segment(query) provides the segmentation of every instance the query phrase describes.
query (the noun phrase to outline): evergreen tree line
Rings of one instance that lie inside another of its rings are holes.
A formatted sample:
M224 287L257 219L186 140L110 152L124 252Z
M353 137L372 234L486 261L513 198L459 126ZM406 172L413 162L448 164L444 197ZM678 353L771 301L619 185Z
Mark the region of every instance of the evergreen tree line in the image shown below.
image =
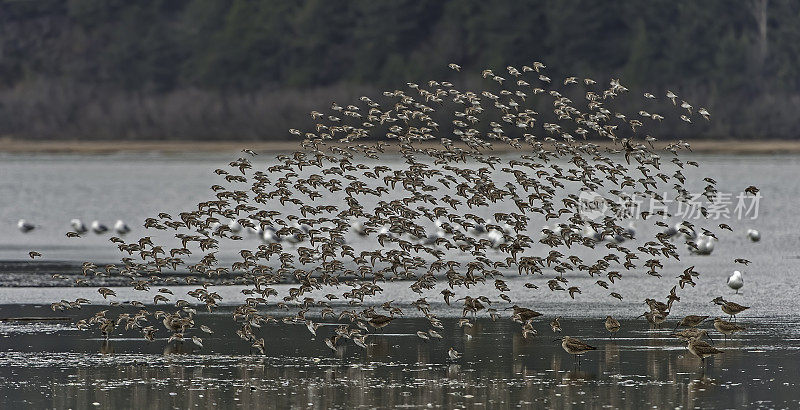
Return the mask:
M486 67L503 74L507 65L521 66L538 60L550 67L554 82L568 76L589 77L605 84L617 77L633 92L650 92L663 98L666 89L711 112L714 121L691 130L668 123L662 128L666 137L796 138L800 133L800 2L792 0L634 0L604 1L586 0L496 1L474 0L304 0L0 0L0 135L30 138L84 138L287 139L287 129L309 123L308 111L325 109L332 100L345 104L364 94L375 95L378 90L405 87L406 82L425 83L428 79L447 80L464 87L481 87L479 72ZM460 73L446 67L451 61L463 66Z

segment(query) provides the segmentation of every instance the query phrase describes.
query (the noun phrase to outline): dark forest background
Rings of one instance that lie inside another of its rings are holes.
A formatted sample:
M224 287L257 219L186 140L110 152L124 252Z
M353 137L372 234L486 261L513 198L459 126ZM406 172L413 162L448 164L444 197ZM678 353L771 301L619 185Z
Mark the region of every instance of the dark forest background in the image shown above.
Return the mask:
M698 136L717 138L796 138L800 133L800 1L791 0L649 0L645 1L545 0L540 1L430 0L311 0L307 1L197 0L0 0L0 135L24 138L59 139L284 139L290 137L286 130L309 122L308 111L329 107L330 101L346 103L362 94L376 95L379 90L405 87L406 81L449 80L464 88L481 87L480 70L487 67L503 73L508 64L520 67L537 59L548 65L555 82L567 76L591 77L603 83L616 76L634 92L650 91L662 97L668 88L695 105L708 107L715 121L689 130ZM464 67L460 74L446 68L451 61ZM678 138L685 136L667 127L664 132Z

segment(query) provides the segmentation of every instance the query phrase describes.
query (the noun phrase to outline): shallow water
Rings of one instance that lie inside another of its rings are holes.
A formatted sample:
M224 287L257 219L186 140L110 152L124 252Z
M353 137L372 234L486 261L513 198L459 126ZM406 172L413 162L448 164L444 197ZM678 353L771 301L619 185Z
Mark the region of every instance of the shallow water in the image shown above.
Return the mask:
M118 219L124 219L133 229L132 238L150 234L157 243L171 239L170 233L142 229L140 221L161 211L172 213L194 208L196 203L212 196L209 186L220 178L211 172L236 158L237 154L171 156L154 154L94 156L68 155L0 155L0 286L61 286L72 284L80 263L86 260L102 263L117 262L123 256L108 239L111 235L88 234L79 239L65 237L71 218L80 218L88 225L95 218L110 226ZM690 177L714 176L720 192L735 194L748 185L759 186L762 196L757 219L727 219L708 222L713 226L723 221L732 226L736 232L716 230L720 240L711 256L691 256L680 243L681 261L665 260L662 279L643 275L643 269L628 272L615 290L627 297L619 303L609 298L608 291L593 285L595 279L580 274L566 275L583 291L577 303L597 303L627 309L631 300L639 301L647 297L662 297L674 282L673 278L691 264L701 273L697 288L683 292L681 304L703 307L715 296L731 293L724 282L734 269L743 270L745 281L744 295L732 300L756 307L764 315L794 314L786 311L800 287L796 277L796 265L800 255L800 233L790 221L796 218L796 204L800 197L800 184L794 182L800 166L800 155L753 156L703 156L692 156L703 165L700 171L684 171ZM562 294L555 296L547 292L532 292L520 287L513 289L515 299L559 302L568 305L574 303ZM255 248L260 242L255 238L247 238L233 246L222 245L217 257L224 263L230 263L242 247ZM374 239L365 240L351 233L346 240L356 249L375 246ZM28 234L19 233L15 225L18 218L25 218L39 226ZM124 286L124 280L90 276L88 284ZM763 239L753 244L743 236L746 228L760 229ZM642 239L653 233L643 221L634 221ZM256 168L272 162L273 156L260 155L254 159ZM545 276L529 278L541 288L554 272L545 272ZM31 263L26 253L34 248L45 256ZM739 256L754 262L748 266L732 263ZM578 256L596 258L597 254L578 249ZM479 209L474 212L488 217L495 209ZM467 260L464 256L450 252L447 258ZM67 275L67 280L53 279L54 273ZM550 250L538 244L531 252ZM391 296L409 299L415 295L403 296L394 291ZM18 293L13 303L32 303L36 301L18 300ZM531 226L537 227L546 221L533 221ZM508 278L517 271L503 272Z
M267 340L267 355L249 354L246 342L230 338L233 329L225 313L197 315L197 322L210 324L217 333L204 336L202 350L186 342L179 346L160 339L149 343L129 333L116 332L107 343L94 332L78 331L63 323L0 323L0 407L71 408L101 407L170 408L229 406L292 408L429 407L587 407L596 408L639 407L678 408L739 407L792 408L800 405L795 364L800 345L797 323L779 319L750 318L739 321L751 329L726 341L715 337L715 345L725 352L709 360L703 373L700 360L688 353L684 344L669 336L671 329L649 329L645 321L624 320L616 338L609 339L600 319L562 319L563 334L578 335L598 349L585 355L579 364L562 350L545 320L534 324L540 334L524 340L519 325L508 320L479 319L472 329L459 329L456 319L444 319L441 340L423 341L413 333L426 323L423 319L399 319L366 340L370 343L366 351L349 343L332 352L321 341L333 332L331 326L322 326L313 340L304 325L268 325L256 331ZM2 311L21 316L43 312L31 306L4 306ZM464 355L459 360L448 360L447 351L452 346Z
M692 256L682 249L681 262L666 261L661 280L632 270L609 291L592 285L596 279L570 272L564 275L584 292L572 300L562 292L549 292L545 283L554 273L528 278L504 271L515 303L533 308L546 316L534 325L540 335L523 340L519 326L506 318L493 322L483 315L470 332L455 324L461 309L447 307L436 289L425 294L433 312L444 319L443 340L424 342L414 334L423 323L409 303L418 298L403 281L380 284L385 291L371 303L392 300L407 313L369 341L366 351L350 344L333 353L321 341L332 329L323 325L314 341L304 326L272 325L259 331L269 345L266 356L250 354L248 345L236 337L227 309L245 299L238 286L216 286L225 306L219 314L200 313L197 322L211 325L218 333L204 338L204 348L188 354L170 354L182 349L161 339L148 344L135 333L116 332L107 344L95 333L78 331L65 322L0 322L0 407L124 407L181 408L222 406L339 408L409 406L508 408L512 407L799 407L797 388L800 376L795 368L800 341L794 300L799 288L796 273L800 237L794 224L800 184L795 183L800 156L697 156L704 173L717 179L719 191L736 193L748 185L758 185L763 195L757 220L724 220L737 231L722 233L712 256ZM0 158L0 318L31 316L87 317L103 300L94 287L62 287L78 276L69 275L83 259L110 263L121 256L105 236L88 235L78 240L64 238L70 218L98 219L110 226L117 219L128 221L136 238L145 234L140 221L164 209L174 214L208 198L214 168L223 167L237 156L80 156L8 155ZM708 361L704 375L699 361L665 330L650 330L644 320L634 318L645 310L644 297L663 298L675 282L674 277L691 264L702 273L695 288L681 290L671 318L689 314L721 315L710 300L717 295L751 307L739 320L749 328L729 341L714 338L725 353ZM547 322L561 314L563 331L599 347L586 355L579 369L555 341ZM150 304L155 292L136 292L111 279L91 278L90 285L112 285L120 301L138 300ZM95 304L77 312L52 312L49 303L84 296ZM724 282L733 269L745 271L745 286L741 295L733 295ZM608 340L601 320L608 314L622 319L623 329L615 340ZM40 226L28 235L18 232L15 225L18 218L25 218ZM763 241L754 244L743 237L745 227L760 229ZM470 295L497 294L490 284L471 289ZM454 363L446 358L451 346L465 355ZM31 263L26 255L33 248L46 256ZM746 267L731 263L738 256L754 262ZM611 290L624 294L622 302L608 297ZM222 250L220 260L230 259L236 250ZM170 285L177 296L190 288ZM243 243L253 248L260 242L250 238ZM527 282L539 285L538 291L521 286ZM361 240L354 236L347 239L357 248ZM53 273L66 274L67 280L53 279ZM282 295L290 284L275 285ZM310 296L320 297L329 290L324 289Z

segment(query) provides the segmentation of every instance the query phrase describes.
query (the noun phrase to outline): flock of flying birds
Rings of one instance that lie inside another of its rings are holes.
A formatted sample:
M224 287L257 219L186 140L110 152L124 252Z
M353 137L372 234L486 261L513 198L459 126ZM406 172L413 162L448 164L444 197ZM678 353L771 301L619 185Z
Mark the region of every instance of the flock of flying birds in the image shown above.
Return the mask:
M698 235L717 238L712 230L684 220L674 227L664 222L672 216L666 211L642 212L637 219L659 227L652 238L635 238L619 212L619 204L635 196L664 204L663 192L674 192L674 200L685 201L692 197L684 171L699 164L679 156L691 146L682 140L657 145L651 130L667 117L678 118L687 126L711 117L706 108L696 108L669 90L665 100L646 92L638 112L620 112L619 101L635 97L615 78L606 87L586 77L551 78L543 63L482 72L484 91L466 91L445 80L414 84L346 105L332 104L329 110L311 112L313 127L288 132L302 141L302 149L260 168L254 151L247 150L227 168L215 170L220 180L211 187L214 197L175 215L163 212L145 221L144 228L174 233L175 245L158 244L149 236L134 240L110 238L125 255L118 264L103 267L87 262L83 274L127 276L136 291L178 280L161 276L166 270L186 270L185 283L197 286L182 297L162 287L150 306L136 301L117 303L113 289L97 289L119 309L105 310L78 322L80 328L98 327L106 336L121 326L152 341L166 330L170 342L186 340L202 346L202 334L214 332L196 316L197 309L216 310L221 298L207 278L221 278L223 284L244 284L246 300L232 311L239 338L263 353L266 349L260 329L271 322L303 325L315 337L321 321L334 319L338 323L324 341L332 350L348 342L366 348L369 336L412 308L427 319L429 327L416 332L421 339L440 338L443 326L428 298L461 311L459 326L470 326L479 315L515 320L525 338L537 335L533 321L542 314L514 302L504 276L515 275L547 278L546 287L529 282L524 286L532 292L560 292L573 300L582 290L570 283L570 275L589 275L616 300L624 297L614 285L629 275L662 276L662 258L680 260L675 238L692 248ZM665 322L679 290L694 285L699 273L690 267L681 274L664 301L646 299L650 310L642 315L655 326ZM700 340L706 334L694 328L708 317L688 316L680 321L689 350L703 359L719 351ZM383 283L400 280L420 297L408 307L380 300ZM215 256L220 248L243 240L247 230L264 240L255 248L239 250L240 259L225 267ZM579 192L600 193L612 212L595 219L585 217ZM561 343L566 352L579 355L594 348L574 337L564 336ZM727 315L735 315L747 308L719 298L715 301ZM702 195L712 203L717 193L715 180L707 176ZM86 300L53 303L53 310L80 307ZM345 238L355 232L366 245L355 248ZM605 325L610 333L620 330L620 323L609 316ZM282 294L273 286L280 283L294 283ZM738 325L720 321L724 334ZM557 318L550 324L554 332L561 329ZM751 186L744 191L755 195L759 189ZM391 154L394 161L381 161ZM450 357L460 356L451 348Z

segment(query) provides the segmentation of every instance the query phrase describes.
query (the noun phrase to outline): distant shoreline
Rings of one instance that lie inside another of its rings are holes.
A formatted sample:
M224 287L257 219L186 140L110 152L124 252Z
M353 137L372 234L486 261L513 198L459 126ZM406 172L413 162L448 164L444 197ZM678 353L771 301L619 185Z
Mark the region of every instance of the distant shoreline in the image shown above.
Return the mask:
M111 141L107 140L89 141L75 141L47 140L27 141L16 139L0 138L0 153L19 154L82 154L97 155L121 153L163 153L167 154L190 153L212 153L239 152L243 149L250 149L256 152L270 153L291 152L301 148L299 142L285 141L209 141L175 140L163 141L155 140L133 141ZM702 140L689 140L693 151L697 153L749 155L747 154L793 154L800 153L800 140L719 140L706 139ZM608 145L603 141L595 141L601 145ZM499 149L495 152L502 152L507 150Z

